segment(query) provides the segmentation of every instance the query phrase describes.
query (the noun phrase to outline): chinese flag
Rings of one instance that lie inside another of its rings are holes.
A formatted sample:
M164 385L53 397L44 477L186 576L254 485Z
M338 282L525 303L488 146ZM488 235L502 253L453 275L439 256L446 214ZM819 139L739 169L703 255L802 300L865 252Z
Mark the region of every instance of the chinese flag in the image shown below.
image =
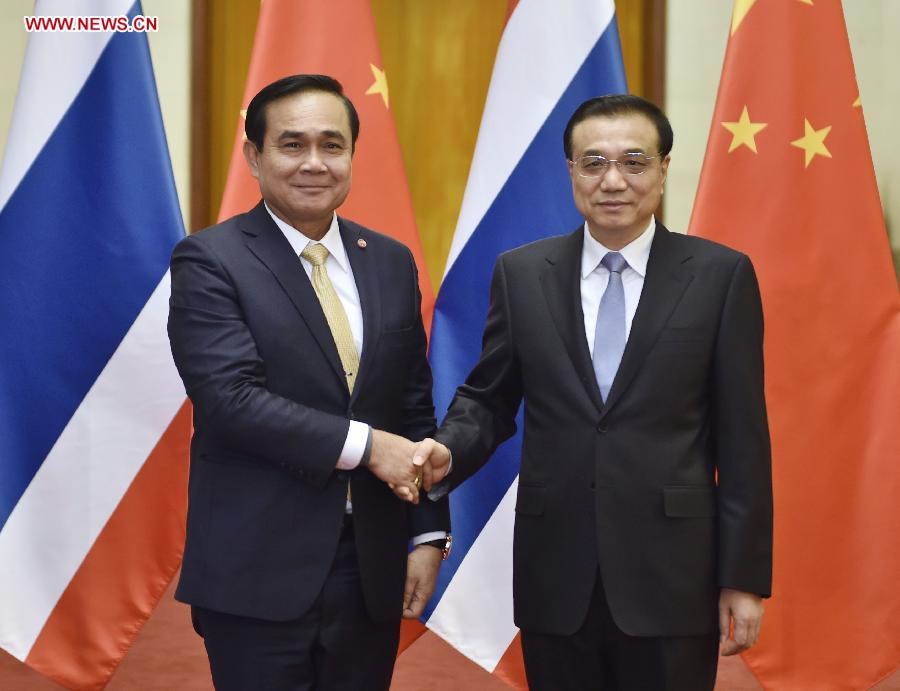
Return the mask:
M391 113L387 77L384 71L369 0L264 0L261 8L242 106L245 110L253 96L266 85L288 75L304 73L326 74L339 80L360 115L360 134L353 160L353 180L350 194L338 212L343 216L399 240L410 248L418 266L426 331L430 330L434 297L423 256L395 127ZM247 211L260 200L258 183L251 175L241 151L244 137L243 119L238 125L227 181L218 220Z
M720 86L690 231L740 249L752 258L760 279L766 323L766 388L772 437L775 504L775 552L773 597L767 603L760 642L744 658L766 689L866 689L892 672L900 661L900 422L896 400L900 387L900 303L840 1L836 0L737 0Z

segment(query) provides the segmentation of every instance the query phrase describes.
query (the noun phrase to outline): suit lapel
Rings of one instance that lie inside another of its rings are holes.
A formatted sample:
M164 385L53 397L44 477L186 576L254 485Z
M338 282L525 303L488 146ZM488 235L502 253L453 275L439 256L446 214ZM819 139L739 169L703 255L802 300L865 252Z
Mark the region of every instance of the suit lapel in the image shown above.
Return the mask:
M541 276L542 288L556 328L564 344L578 376L598 410L602 409L602 400L595 376L585 333L580 287L581 260L583 241L583 226L565 238L546 258L548 264Z
M363 319L363 347L360 356L360 367L351 397L351 402L355 400L362 388L363 380L371 368L381 329L381 291L378 276L378 265L375 249L366 243L362 230L354 224L349 223L339 217L338 221L342 239L358 291Z
M681 249L681 243L677 243L670 232L661 224L657 223L646 271L645 279L638 306L623 356L603 411L603 416L614 406L639 370L662 329L680 300L693 277L689 267L690 253Z
M245 234L247 247L271 272L294 304L333 369L335 375L346 389L346 380L334 340L318 299L299 258L294 252L290 244L272 220L261 201L241 222L241 228Z

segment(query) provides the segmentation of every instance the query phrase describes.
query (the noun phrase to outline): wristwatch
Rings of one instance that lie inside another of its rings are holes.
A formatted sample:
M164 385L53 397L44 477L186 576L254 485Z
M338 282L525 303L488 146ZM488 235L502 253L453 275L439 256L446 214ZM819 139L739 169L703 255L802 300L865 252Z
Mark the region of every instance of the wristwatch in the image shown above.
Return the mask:
M446 538L433 540L420 543L422 545L427 545L441 550L442 556L442 560L447 560L451 552L452 542L452 537L449 533Z

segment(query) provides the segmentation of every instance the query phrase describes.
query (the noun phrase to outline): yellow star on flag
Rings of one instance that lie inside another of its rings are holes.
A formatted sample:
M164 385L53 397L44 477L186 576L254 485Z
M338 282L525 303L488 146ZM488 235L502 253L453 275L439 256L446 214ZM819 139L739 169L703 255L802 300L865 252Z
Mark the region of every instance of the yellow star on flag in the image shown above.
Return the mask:
M814 4L813 0L798 0L802 3L807 4L812 6Z
M825 157L832 158L831 154L825 145L824 141L831 129L831 125L816 131L807 119L804 119L805 127L805 132L803 137L791 142L791 145L803 149L805 153L805 167L808 167L815 155L821 155Z
M387 81L385 72L374 65L370 63L370 67L375 81L373 83L365 93L365 95L378 94L382 96L386 108L389 106L389 98Z
M735 0L732 19L731 34L733 36L739 26L753 5L755 4L756 0Z
M730 153L741 145L745 146L755 153L757 153L757 149L755 141L755 135L767 126L767 123L757 123L751 122L749 115L747 106L745 104L739 120L735 122L721 122L722 126L732 133L733 136L728 151Z
M858 95L856 99L851 106L856 108L861 107L861 97Z

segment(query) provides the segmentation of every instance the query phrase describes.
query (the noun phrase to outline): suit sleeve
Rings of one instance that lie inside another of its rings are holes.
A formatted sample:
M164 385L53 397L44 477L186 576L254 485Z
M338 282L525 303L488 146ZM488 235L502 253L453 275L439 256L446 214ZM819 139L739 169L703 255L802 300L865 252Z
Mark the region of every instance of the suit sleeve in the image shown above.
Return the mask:
M412 274L411 288L415 294L415 321L414 325L415 339L414 351L411 356L403 393L403 435L413 441L418 441L434 433L436 420L432 394L433 380L431 369L427 357L427 339L421 313L421 294L418 283L418 272L412 255L407 249L407 255Z
M763 316L758 283L750 260L743 255L735 268L724 305L714 358L714 420L715 446L718 476L718 562L720 586L767 596L771 593L773 511L772 500L771 453L764 392L763 349Z
M512 336L509 293L504 259L501 255L496 264L491 282L490 303L483 336L481 357L463 385L458 388L447 414L435 438L448 447L453 455L453 468L447 479L452 490L484 465L499 445L516 432L515 418L523 395L520 366Z
M183 240L174 251L171 266L172 286L168 330L174 360L194 407L195 426L219 445L251 458L274 464L316 486L323 487L333 472L349 428L349 420L305 406L268 391L265 368L227 272L211 250L194 235Z

